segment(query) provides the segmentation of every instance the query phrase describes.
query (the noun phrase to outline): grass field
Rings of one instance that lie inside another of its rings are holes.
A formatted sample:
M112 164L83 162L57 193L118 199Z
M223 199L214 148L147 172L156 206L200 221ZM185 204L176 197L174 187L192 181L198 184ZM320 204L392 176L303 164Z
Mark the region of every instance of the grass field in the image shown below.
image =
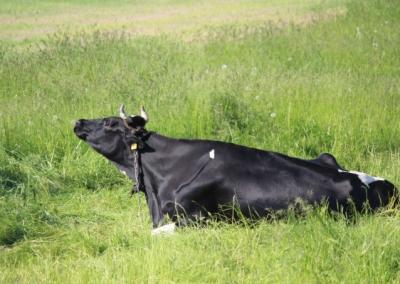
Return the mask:
M285 25L292 23L303 25L319 19L331 18L345 13L344 6L339 4L344 1L336 0L329 0L328 4L320 5L325 1L308 0L296 1L292 0L280 1L275 0L265 1L225 0L215 1L167 1L163 0L135 1L120 0L116 1L106 0L62 1L35 1L17 0L12 2L6 1L0 6L0 39L8 41L31 43L36 40L45 38L55 32L60 31L64 32L91 31L98 29L109 31L123 31L130 35L154 35L167 34L188 41L196 39L200 36L208 38L208 34L204 31L204 26L212 28L230 25L240 26L245 25L265 25L265 23L273 23L277 25ZM321 7L325 8L321 11L317 11Z
M72 126L76 119L116 115L119 104L124 101L129 112L136 112L143 102L150 116L149 129L173 137L217 139L311 159L322 152L330 152L347 168L385 177L400 186L400 7L397 0L267 1L63 1L0 1L0 283L208 283L400 283L400 210L385 211L374 215L357 215L355 224L349 224L343 217L330 218L322 207L303 218L288 217L282 220L252 224L211 223L209 227L180 229L174 236L157 238L150 237L151 226L144 198L129 198L131 183L108 162L74 137Z

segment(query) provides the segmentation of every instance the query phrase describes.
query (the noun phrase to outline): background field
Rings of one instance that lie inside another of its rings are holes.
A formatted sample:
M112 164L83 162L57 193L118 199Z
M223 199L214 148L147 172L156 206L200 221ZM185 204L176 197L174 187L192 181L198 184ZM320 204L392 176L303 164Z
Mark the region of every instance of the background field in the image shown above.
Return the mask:
M385 211L375 215L358 215L354 225L341 218L329 218L323 209L312 212L305 218L288 217L283 220L259 223L255 225L215 223L205 228L184 228L172 237L150 238L151 225L143 196L129 198L131 183L106 161L73 136L72 125L76 119L115 115L121 101L126 104L128 111L137 112L143 102L150 115L149 129L174 137L218 139L307 158L314 157L322 152L331 152L346 168L383 176L400 186L400 7L397 0L379 1L160 1L20 1L0 1L0 283L133 283L208 282L231 283L371 283L400 283L400 210Z

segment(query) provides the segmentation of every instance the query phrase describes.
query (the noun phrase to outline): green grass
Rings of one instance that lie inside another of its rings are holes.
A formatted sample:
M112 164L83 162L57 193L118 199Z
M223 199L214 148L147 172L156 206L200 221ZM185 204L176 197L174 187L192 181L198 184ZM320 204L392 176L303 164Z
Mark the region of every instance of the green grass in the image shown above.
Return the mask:
M44 1L14 0L16 1L0 1L0 39L11 43L26 44L43 39L57 31L69 31L67 32L102 30L114 31L123 29L125 33L132 35L155 35L164 34L177 36L188 41L199 38L192 34L200 29L203 33L202 27L207 26L215 28L227 25L262 25L268 22L282 25L290 22L299 23L307 23L321 15L319 7L323 7L323 15L331 16L344 13L345 11L340 4L344 2L343 0L331 0L327 1L315 0L305 0L299 1L291 0L283 1L271 0L267 1L227 0L190 1L169 0L131 1L124 0Z
M322 208L303 218L289 217L271 222L262 221L255 225L212 223L208 227L180 229L173 237L151 238L151 227L144 199L129 198L130 182L100 156L74 137L71 126L76 119L116 115L119 104L124 102L130 112L137 112L141 103L146 106L151 119L147 128L172 137L217 139L280 152L304 158L314 157L321 152L330 152L347 168L382 176L400 186L400 29L400 7L396 1L364 1L305 1L301 2L251 1L249 7L273 7L284 10L290 6L295 15L324 14L340 7L345 13L301 24L294 19L291 24L269 21L218 24L205 27L203 21L190 28L191 41L178 35L145 33L134 37L101 26L82 32L60 32L45 39L34 36L26 42L4 39L0 46L0 283L64 282L75 283L197 282L250 283L369 283L400 282L400 211L358 216L354 225L341 218L329 218ZM57 5L84 6L87 12L96 7L114 7L110 1L71 1L67 3L19 1L0 3L0 14L29 16L35 6L41 15L53 16ZM143 9L167 9L176 5L190 10L200 4L179 1L154 1L147 4L136 2ZM220 8L227 3L222 1L215 4Z

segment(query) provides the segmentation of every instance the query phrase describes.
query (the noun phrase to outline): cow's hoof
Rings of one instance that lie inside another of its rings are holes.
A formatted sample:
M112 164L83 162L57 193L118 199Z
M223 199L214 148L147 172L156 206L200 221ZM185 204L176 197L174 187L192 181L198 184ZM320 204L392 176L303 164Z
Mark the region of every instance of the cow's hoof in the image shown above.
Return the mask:
M176 227L175 223L169 223L171 224L167 224L160 227L152 230L151 233L152 236L161 235L170 235L174 233Z

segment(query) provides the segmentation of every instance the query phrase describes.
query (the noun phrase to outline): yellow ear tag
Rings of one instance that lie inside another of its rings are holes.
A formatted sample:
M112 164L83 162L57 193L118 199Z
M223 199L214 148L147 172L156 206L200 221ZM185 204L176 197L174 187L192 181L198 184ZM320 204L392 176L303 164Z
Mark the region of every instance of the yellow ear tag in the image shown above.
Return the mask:
M137 143L133 143L131 146L131 150L137 150Z

